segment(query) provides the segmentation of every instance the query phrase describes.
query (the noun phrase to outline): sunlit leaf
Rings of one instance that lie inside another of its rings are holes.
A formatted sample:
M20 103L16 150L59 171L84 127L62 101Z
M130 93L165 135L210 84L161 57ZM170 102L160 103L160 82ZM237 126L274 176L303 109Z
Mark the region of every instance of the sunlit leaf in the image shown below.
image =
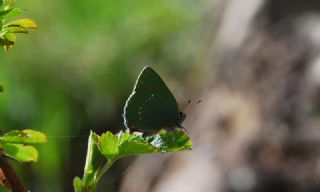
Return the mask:
M7 33L22 33L26 34L28 33L28 29L23 27L13 26L9 26L11 27L7 27L3 30Z
M159 149L154 146L150 143L145 141L145 139L143 138L141 133L136 133L138 132L131 134L126 132L122 132L119 134L121 142L119 146L120 156L136 155L141 154L153 153L160 152Z
M98 140L99 146L99 150L100 148L101 153L109 159L113 159L114 157L118 156L119 153L118 138L115 134L114 136L111 132L107 132L103 134L102 135Z
M47 142L47 138L45 134L41 132L27 129L28 130L16 130L5 133L4 135L0 137L0 142L8 143L25 144L34 144L43 143Z
M20 28L22 31L23 27L25 29L36 29L37 27L36 23L33 20L29 19L19 19L15 20L5 24L4 27L9 28Z
M171 152L183 150L188 150L192 148L192 143L190 137L183 131L178 129L174 131L161 131L157 134L151 136L145 137L142 136L142 133L136 132L135 133L121 132L115 136L111 132L107 132L100 137L98 141L98 145L101 152L108 160L113 159L125 156L131 155L146 154L150 153L167 152Z
M32 146L20 144L2 143L1 146L4 154L20 162L36 162L38 159L38 151Z

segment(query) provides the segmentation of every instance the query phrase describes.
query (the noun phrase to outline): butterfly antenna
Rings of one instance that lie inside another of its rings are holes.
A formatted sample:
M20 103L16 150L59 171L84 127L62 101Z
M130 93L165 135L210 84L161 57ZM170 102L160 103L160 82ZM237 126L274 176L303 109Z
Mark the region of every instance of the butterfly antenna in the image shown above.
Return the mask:
M189 105L191 103L191 99L189 99L187 103L188 104L184 104L186 105L182 108L183 110L181 111L185 111L185 110Z
M182 108L184 112L187 108L187 106L188 108L191 103L193 101L190 99L189 99L186 105ZM200 99L195 102L196 105L201 103L203 101Z

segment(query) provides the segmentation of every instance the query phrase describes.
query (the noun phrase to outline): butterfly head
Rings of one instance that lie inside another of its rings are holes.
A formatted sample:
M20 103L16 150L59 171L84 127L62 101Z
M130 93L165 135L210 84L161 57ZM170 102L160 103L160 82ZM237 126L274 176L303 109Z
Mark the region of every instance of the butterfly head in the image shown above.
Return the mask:
M186 114L180 111L179 112L179 118L177 122L176 123L177 126L182 128L181 123L182 125L182 123L186 118Z

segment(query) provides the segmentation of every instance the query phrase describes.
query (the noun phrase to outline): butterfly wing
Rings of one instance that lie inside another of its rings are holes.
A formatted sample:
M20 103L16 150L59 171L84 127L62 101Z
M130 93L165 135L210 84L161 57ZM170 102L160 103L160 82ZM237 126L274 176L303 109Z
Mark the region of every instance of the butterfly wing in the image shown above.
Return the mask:
M149 67L145 67L140 74L136 82L134 89L132 93L129 97L127 101L125 106L123 115L126 127L132 130L149 131L153 131L158 130L169 127L174 127L179 120L179 114L178 105L174 97L169 89L157 73L153 69Z

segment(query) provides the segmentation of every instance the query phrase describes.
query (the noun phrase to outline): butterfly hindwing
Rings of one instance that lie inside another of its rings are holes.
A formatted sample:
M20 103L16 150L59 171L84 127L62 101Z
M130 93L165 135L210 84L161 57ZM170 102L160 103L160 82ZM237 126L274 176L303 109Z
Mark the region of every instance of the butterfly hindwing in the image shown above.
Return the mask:
M154 70L149 67L145 67L140 74L134 88L133 92L128 99L125 106L123 115L125 122L126 127L133 130L147 131L154 131L170 127L174 127L179 120L179 112L177 103L174 97L168 88L158 74Z

